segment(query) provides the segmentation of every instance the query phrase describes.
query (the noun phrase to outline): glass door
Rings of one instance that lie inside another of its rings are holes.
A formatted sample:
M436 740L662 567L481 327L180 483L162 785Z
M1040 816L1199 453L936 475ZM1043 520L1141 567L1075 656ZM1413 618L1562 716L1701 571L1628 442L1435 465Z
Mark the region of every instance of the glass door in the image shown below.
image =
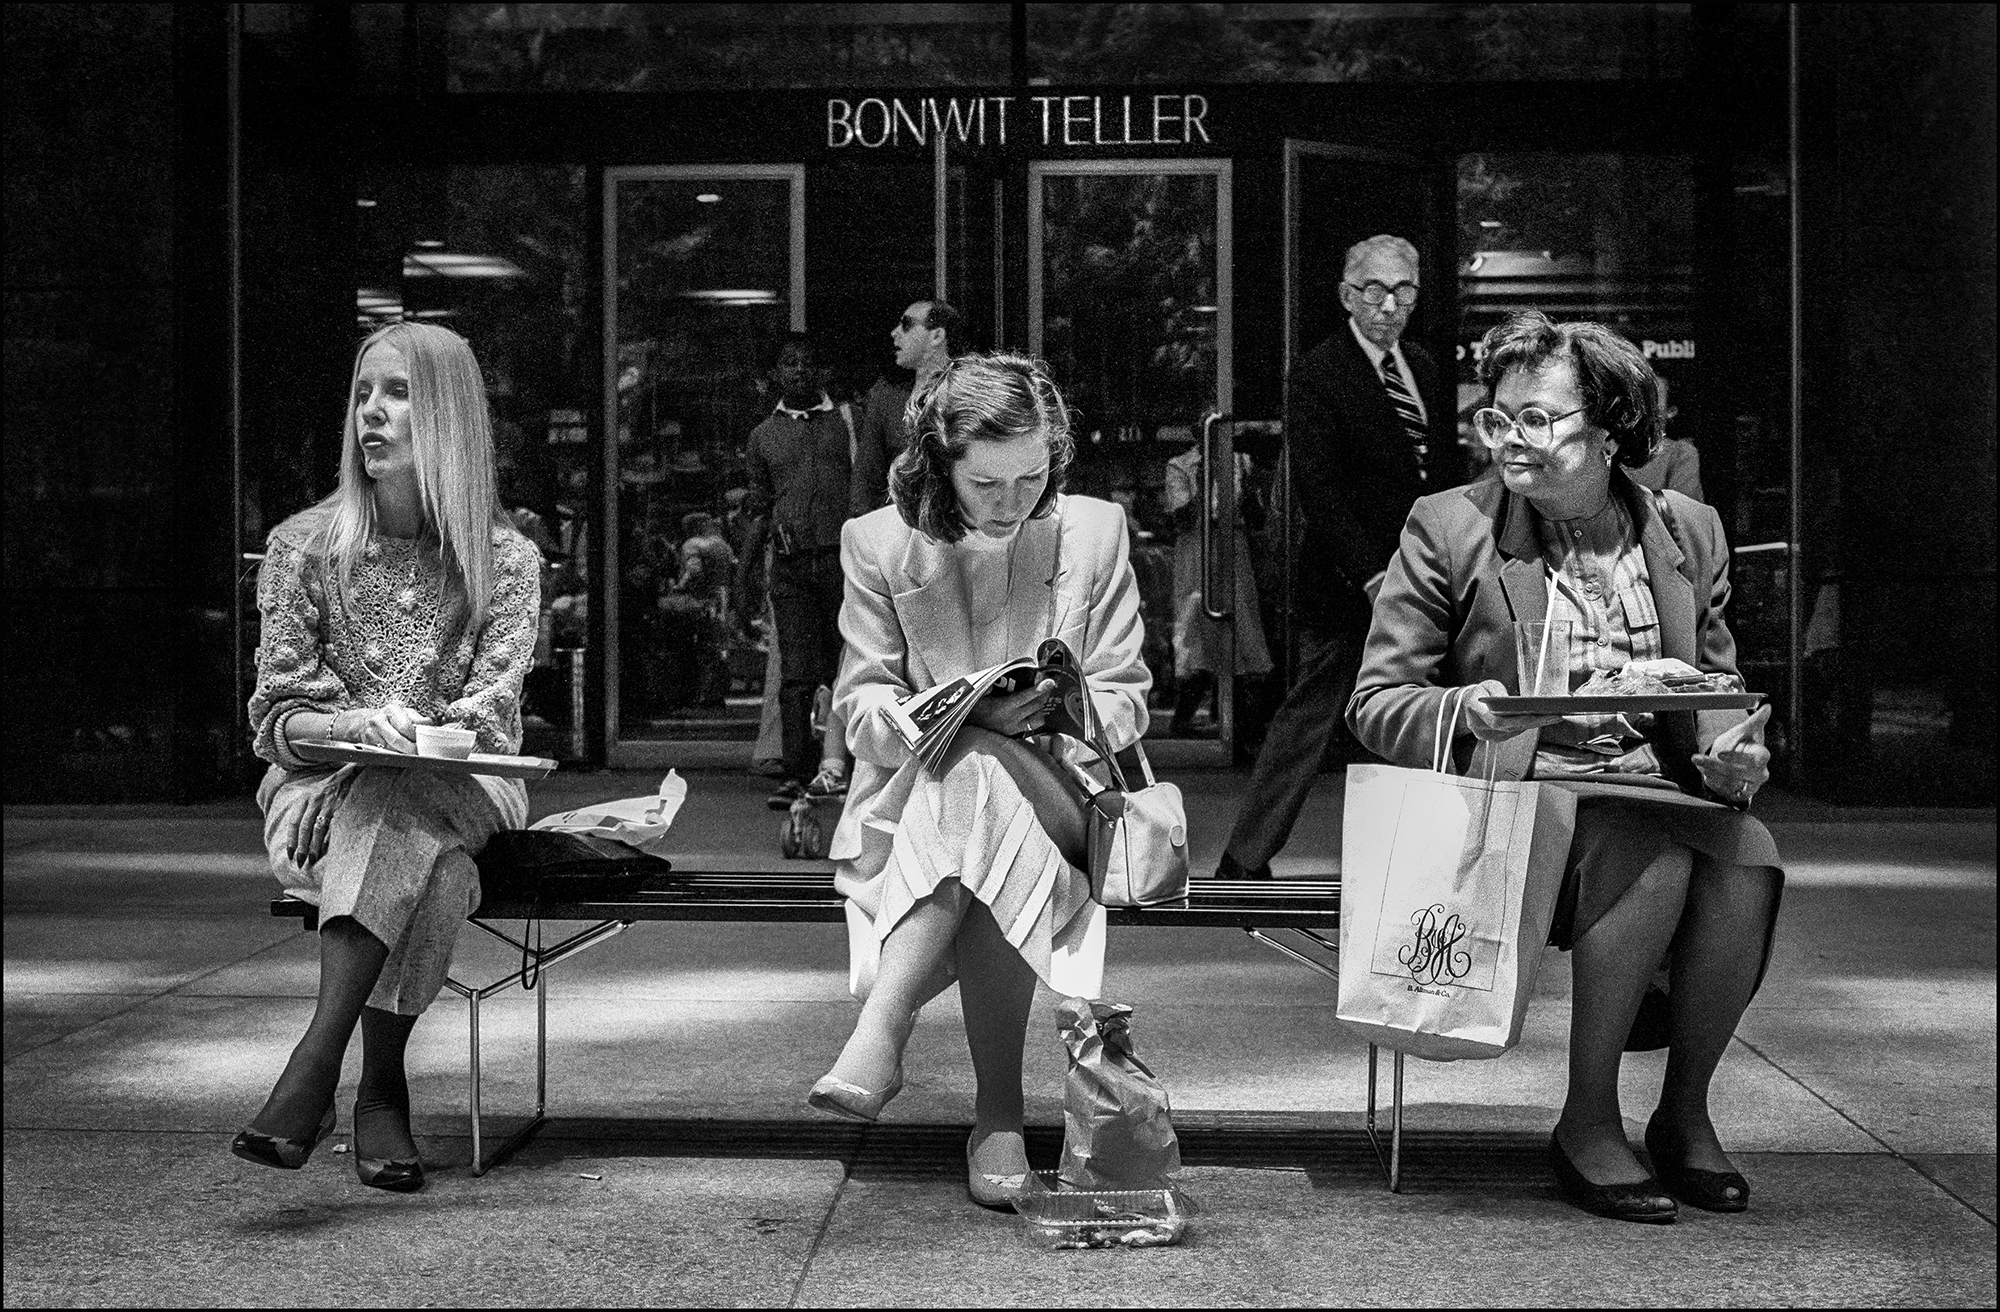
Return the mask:
M804 168L800 165L607 167L604 182L604 409L609 430L603 471L609 511L606 544L606 742L613 767L748 764L760 731L772 632L764 602L765 544L744 503L744 449L749 433L774 405L768 371L786 332L804 330Z
M1028 175L1028 342L1030 351L1046 360L1077 414L1077 456L1069 490L1120 502L1129 516L1147 634L1145 656L1154 676L1148 751L1164 763L1228 765L1233 747L1237 674L1269 670L1247 550L1237 523L1239 464L1225 415L1231 390L1231 164L1228 160L1031 162Z

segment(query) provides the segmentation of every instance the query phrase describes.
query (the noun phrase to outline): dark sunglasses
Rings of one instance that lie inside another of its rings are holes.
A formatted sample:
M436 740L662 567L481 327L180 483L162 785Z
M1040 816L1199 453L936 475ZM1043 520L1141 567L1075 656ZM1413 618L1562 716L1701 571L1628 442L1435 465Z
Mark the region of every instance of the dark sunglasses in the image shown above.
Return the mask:
M929 327L927 323L916 319L908 314L904 314L899 321L899 326L904 332Z

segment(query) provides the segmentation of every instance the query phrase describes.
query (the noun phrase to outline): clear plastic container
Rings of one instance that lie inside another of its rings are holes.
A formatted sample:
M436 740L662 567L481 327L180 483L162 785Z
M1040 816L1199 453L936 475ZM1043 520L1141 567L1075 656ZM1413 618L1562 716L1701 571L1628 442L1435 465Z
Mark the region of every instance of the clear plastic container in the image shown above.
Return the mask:
M1039 1192L1021 1196L1013 1202L1029 1238L1036 1247L1063 1250L1161 1247L1176 1244L1183 1238L1190 1209L1187 1199L1171 1189L1152 1190Z

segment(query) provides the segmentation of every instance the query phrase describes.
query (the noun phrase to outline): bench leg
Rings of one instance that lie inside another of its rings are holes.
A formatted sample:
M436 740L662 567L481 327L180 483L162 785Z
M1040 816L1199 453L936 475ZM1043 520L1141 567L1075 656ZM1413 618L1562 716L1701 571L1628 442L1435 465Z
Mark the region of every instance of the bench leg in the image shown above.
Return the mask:
M603 921L545 950L514 939L479 920L472 921L476 926L525 954L526 965L486 985L473 988L448 977L446 986L469 1001L469 1091L473 1177L482 1176L523 1146L546 1123L547 1087L547 968L600 943L627 929L632 921ZM481 1042L481 1001L531 978L536 1000L536 1096L533 1114L488 1156L484 1150Z
M1400 1193L1400 1162L1405 1054L1397 1050L1393 1055L1389 1148L1385 1156L1377 1131L1378 1046L1370 1043L1368 1053L1368 1076L1366 1132L1391 1192ZM1330 963L1273 937L1272 933L1251 927L1246 932L1255 940L1330 978L1338 979L1338 944L1314 930L1296 929L1292 933L1332 958Z
M1368 1053L1368 1083L1366 1125L1369 1140L1387 1180L1391 1192L1400 1193L1400 1161L1405 1054L1400 1051L1393 1052L1392 1073L1392 1100L1390 1112L1390 1148L1385 1159L1377 1133L1376 1115L1378 1080L1378 1045L1370 1042Z

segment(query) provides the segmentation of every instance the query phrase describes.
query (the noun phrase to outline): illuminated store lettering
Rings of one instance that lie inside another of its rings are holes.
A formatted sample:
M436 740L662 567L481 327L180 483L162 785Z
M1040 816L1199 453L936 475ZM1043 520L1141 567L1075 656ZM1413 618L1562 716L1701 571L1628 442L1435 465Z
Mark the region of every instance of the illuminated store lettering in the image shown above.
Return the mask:
M1207 97L1197 94L1029 96L1037 111L1029 116L1031 140L1038 130L1040 146L1148 146L1213 144L1206 120L1210 107ZM925 146L936 136L968 146L1009 146L1009 107L1020 97L1008 96L903 98L899 97L829 98L826 103L826 144L829 148Z

